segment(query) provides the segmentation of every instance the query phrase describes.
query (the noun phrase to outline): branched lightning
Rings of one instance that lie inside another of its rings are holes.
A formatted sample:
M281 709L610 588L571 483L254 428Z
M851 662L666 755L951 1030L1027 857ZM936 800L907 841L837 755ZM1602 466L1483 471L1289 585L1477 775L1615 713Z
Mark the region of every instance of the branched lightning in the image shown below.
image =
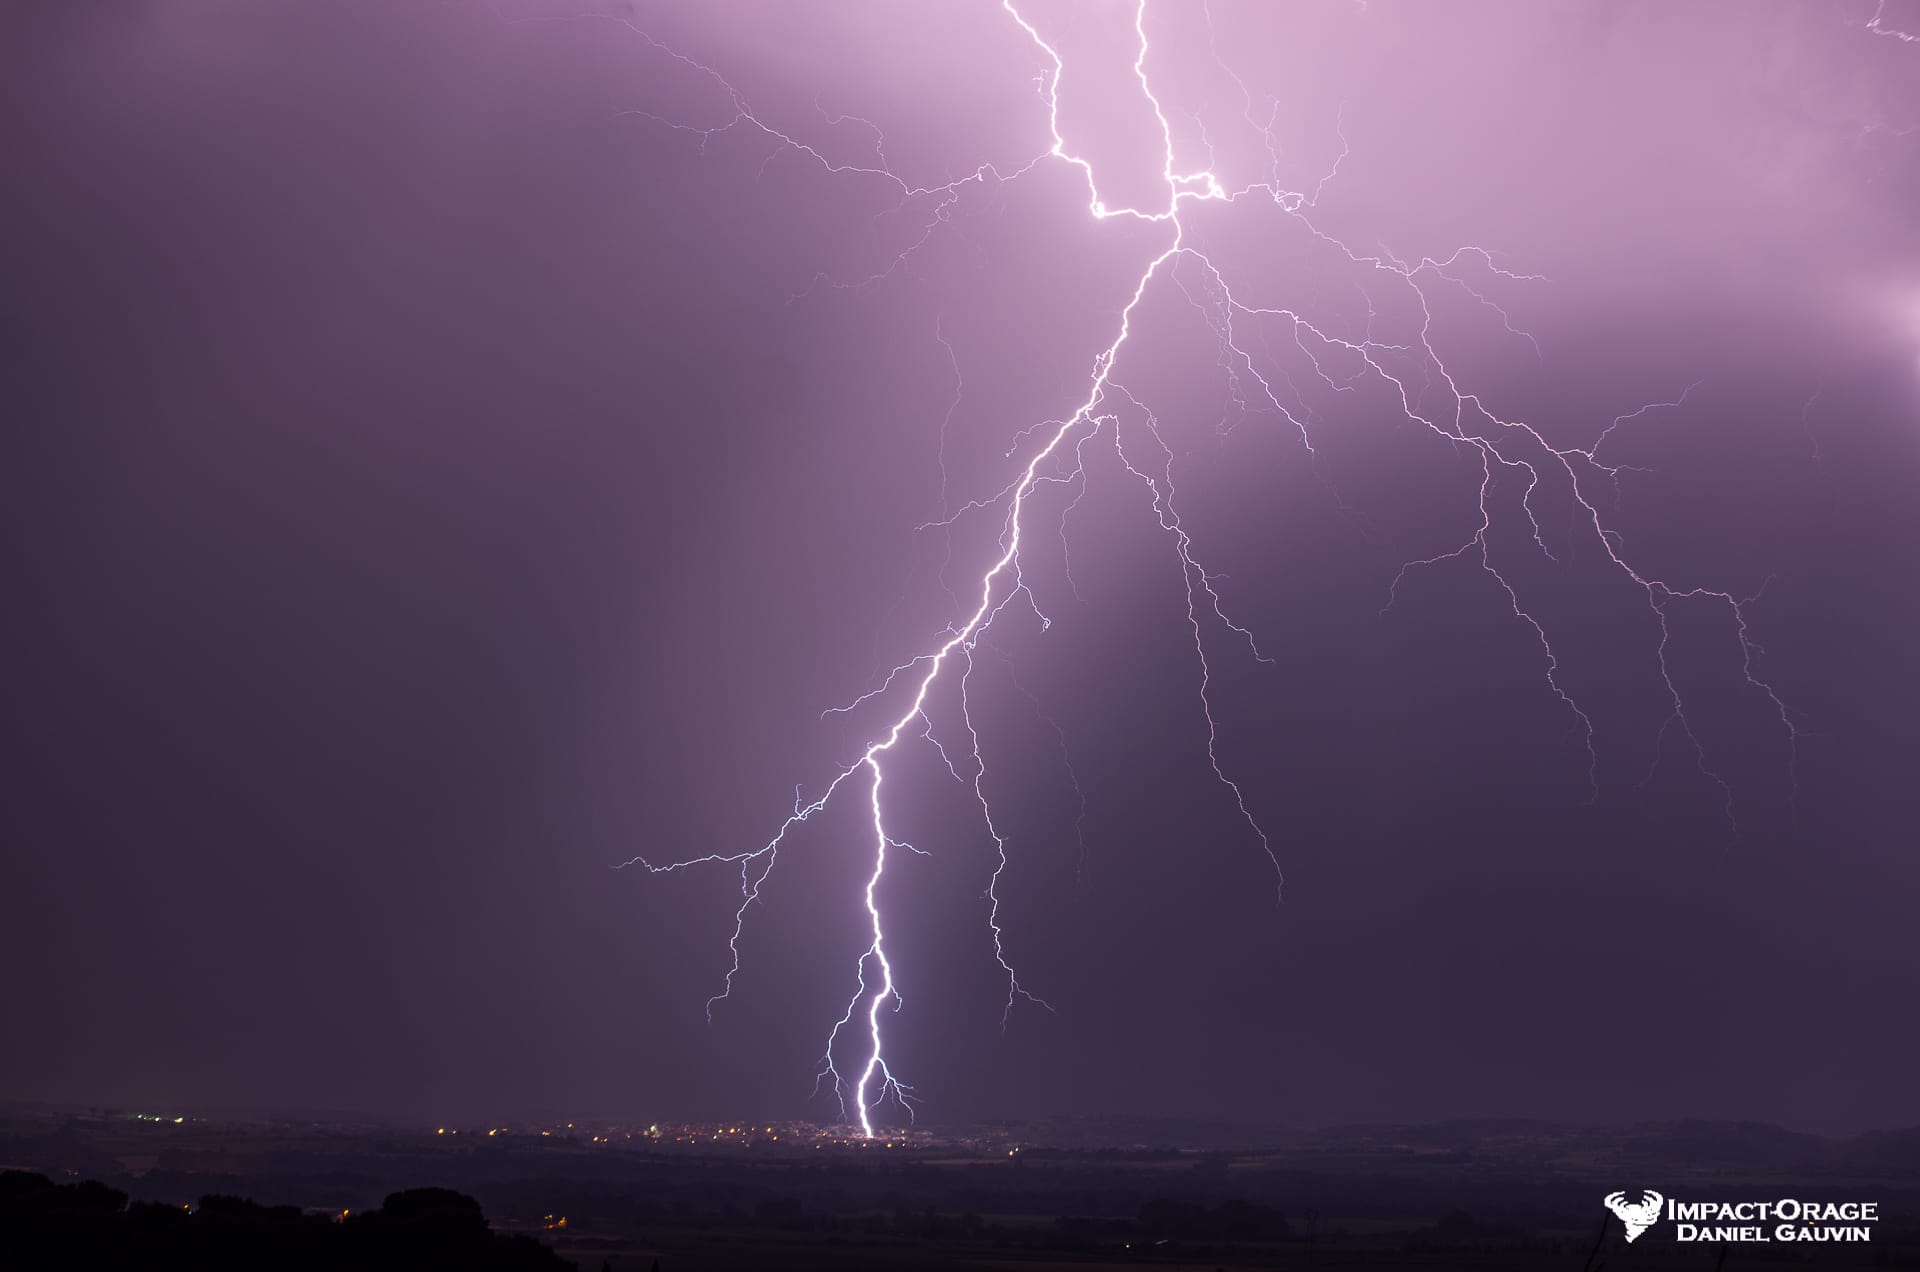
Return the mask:
M741 878L724 979L706 1009L730 994L740 969L744 927L790 836L850 786L866 788L873 857L860 895L868 922L846 1009L828 1031L815 1086L838 1097L843 1116L871 1137L876 1115L891 1102L911 1116L915 1095L888 1064L883 1021L906 1003L887 947L882 896L891 849L913 849L892 834L882 794L887 765L904 743L924 742L975 801L994 855L984 897L993 954L1007 987L1003 1023L1021 1001L1052 1008L1024 985L1011 960L1000 908L1010 842L988 793L994 782L975 717L973 678L991 624L1016 602L1049 623L1020 566L1032 538L1035 496L1048 486L1074 489L1057 522L1064 553L1069 519L1087 490L1087 447L1106 447L1141 489L1180 570L1195 659L1200 723L1211 770L1281 882L1279 850L1256 816L1257 792L1248 792L1222 757L1209 652L1220 639L1268 664L1252 629L1232 618L1220 576L1204 568L1177 506L1175 459L1157 412L1116 377L1141 304L1158 288L1170 286L1201 314L1218 347L1221 373L1241 421L1268 416L1296 437L1335 499L1313 441L1323 422L1270 342L1277 335L1299 356L1301 378L1338 396L1367 383L1384 388L1404 419L1477 464L1476 525L1457 547L1405 563L1385 587L1383 614L1394 607L1407 577L1460 562L1490 578L1538 647L1544 685L1583 736L1590 789L1601 789L1594 721L1568 687L1550 632L1495 561L1489 539L1496 522L1495 487L1519 480L1523 532L1547 562L1594 553L1643 595L1658 640L1654 651L1668 709L1655 750L1677 735L1734 823L1734 792L1697 736L1668 657L1674 609L1712 605L1730 617L1745 683L1769 703L1792 747L1800 737L1791 712L1759 670L1749 611L1759 597L1665 579L1633 564L1600 508L1617 506L1621 473L1642 470L1600 458L1614 434L1659 410L1680 410L1698 386L1618 414L1585 446L1556 446L1530 423L1502 417L1460 381L1433 341L1435 291L1449 287L1492 312L1512 338L1540 347L1475 280L1527 283L1539 277L1508 270L1490 250L1467 245L1440 259L1357 251L1318 224L1319 203L1350 153L1343 119L1338 159L1303 190L1282 185L1277 100L1265 114L1243 78L1222 62L1204 9L1214 58L1271 161L1261 180L1231 188L1217 172L1204 123L1194 116L1206 164L1183 166L1172 122L1154 83L1147 0L1135 5L1133 77L1156 122L1160 197L1142 205L1108 198L1094 163L1073 149L1061 126L1062 54L1011 0L1000 11L1024 36L1039 64L1034 82L1044 113L1045 148L1014 168L983 164L954 181L925 187L902 179L889 162L885 133L869 119L819 110L830 126L855 123L870 134L869 159L846 163L764 120L718 71L628 24L650 49L714 85L726 104L721 121L702 125L647 112L631 113L707 147L725 133L753 133L770 145L762 166L788 154L830 175L876 184L890 201L880 216L911 216L918 227L884 269L854 280L816 275L812 288L857 289L884 281L931 242L971 190L1017 180L1050 162L1072 168L1085 183L1088 215L1095 221L1122 219L1158 229L1119 308L1111 340L1091 358L1084 394L1066 415L1020 429L1007 453L1017 467L999 492L952 506L946 480L947 434L964 387L958 357L941 324L934 331L953 371L954 400L941 424L942 506L927 528L950 528L963 517L994 516L1000 525L994 555L964 586L956 617L922 649L894 665L876 687L828 713L890 702L891 717L810 801L797 792L791 813L759 847L662 863L636 856L625 864L659 875L710 864L737 867ZM1368 314L1363 329L1344 335L1242 279L1235 285L1198 242L1192 219L1210 204L1261 203L1350 266ZM1394 343L1376 339L1375 288L1391 288L1419 314L1415 331ZM1571 501L1572 521L1549 536L1535 513L1535 500L1548 485ZM930 700L944 680L958 704L958 720L941 741ZM1058 736L1065 771L1080 796L1063 733L1018 680L1015 685ZM1883 26L1876 11L1875 33L1912 38Z
M1866 29L1874 35L1893 39L1905 43L1920 43L1920 35L1891 25L1887 22L1886 11L1888 0L1877 0L1875 11L1865 25Z

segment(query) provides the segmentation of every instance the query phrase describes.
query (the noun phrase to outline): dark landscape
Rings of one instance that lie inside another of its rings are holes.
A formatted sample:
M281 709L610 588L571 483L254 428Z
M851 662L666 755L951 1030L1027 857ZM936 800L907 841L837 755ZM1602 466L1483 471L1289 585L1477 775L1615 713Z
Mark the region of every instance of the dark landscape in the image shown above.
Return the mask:
M184 1250L208 1267L237 1252L326 1267L358 1250L360 1266L416 1266L448 1240L466 1267L533 1268L685 1269L954 1267L1529 1268L1920 1267L1920 1128L1830 1140L1757 1123L1674 1122L1605 1129L1516 1120L1294 1130L1133 1119L1073 1119L906 1134L865 1144L833 1129L794 1124L666 1126L595 1123L430 1128L317 1120L215 1120L159 1112L19 1110L0 1122L0 1163L13 1170L0 1185L0 1261L7 1266L95 1266L62 1259L95 1240L139 1263ZM1600 1200L1622 1185L1680 1195L1877 1201L1880 1215L1869 1245L1679 1245L1662 1233L1633 1248ZM481 1210L494 1235L491 1246L474 1238ZM397 1227L404 1233L385 1255L375 1241ZM66 1248L35 1247L51 1231Z

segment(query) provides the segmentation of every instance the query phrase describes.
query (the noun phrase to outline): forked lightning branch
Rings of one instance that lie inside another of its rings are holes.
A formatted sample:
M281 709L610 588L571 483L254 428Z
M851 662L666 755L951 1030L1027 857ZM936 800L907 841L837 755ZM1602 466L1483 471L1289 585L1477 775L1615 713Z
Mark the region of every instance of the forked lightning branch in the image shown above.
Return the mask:
M977 804L986 882L982 915L1006 990L1005 1016L1022 1004L1048 1006L1018 973L999 917L1010 841L986 794L986 763L968 689L979 644L992 625L1040 610L1021 567L1034 514L1064 489L1086 490L1088 447L1109 448L1168 539L1181 579L1201 726L1195 741L1254 852L1266 855L1279 885L1283 850L1263 828L1255 798L1219 747L1211 659L1266 659L1238 621L1181 518L1173 449L1162 435L1162 421L1181 417L1182 404L1146 401L1127 381L1136 316L1149 304L1197 310L1216 344L1228 394L1249 417L1265 417L1311 454L1335 402L1364 381L1382 390L1419 444L1470 457L1480 476L1457 492L1478 524L1452 549L1406 563L1380 586L1386 608L1414 571L1474 570L1494 581L1500 602L1487 619L1514 624L1535 646L1540 686L1583 744L1586 780L1597 795L1600 783L1594 721L1567 686L1551 631L1495 562L1489 540L1504 518L1551 568L1579 555L1616 573L1646 612L1665 716L1659 743L1682 750L1737 832L1734 791L1700 741L1668 656L1676 611L1717 609L1730 636L1724 654L1792 746L1799 736L1788 708L1764 678L1747 611L1753 599L1701 581L1662 578L1635 564L1603 513L1626 469L1608 458L1608 441L1652 410L1683 408L1690 386L1657 403L1625 404L1613 421L1582 440L1560 440L1527 421L1502 416L1436 349L1437 297L1449 292L1491 312L1515 339L1529 341L1487 291L1541 280L1502 268L1495 253L1477 245L1418 260L1352 248L1322 219L1320 196L1339 179L1339 163L1295 187L1271 169L1244 173L1218 170L1201 116L1171 109L1156 80L1152 31L1174 23L1211 23L1205 7L1139 4L1131 13L1132 83L1156 122L1137 141L1158 174L1158 195L1140 204L1112 196L1096 167L1063 132L1060 89L1067 62L1042 25L1010 1L983 14L1005 24L1007 55L1028 58L1037 92L1031 157L1007 170L986 163L947 185L919 186L898 175L878 143L872 160L848 161L755 113L746 96L713 67L627 23L651 56L701 79L719 107L713 119L645 117L703 149L725 133L757 139L774 160L805 164L874 193L879 211L918 219L923 232L882 272L843 286L884 285L914 254L930 252L960 205L1052 164L1084 183L1086 227L1117 220L1147 227L1156 241L1141 254L1104 345L1086 350L1085 385L1054 421L1012 421L1014 468L998 491L984 492L956 515L995 519L997 543L963 589L961 609L921 649L905 651L879 688L852 705L882 708L887 721L759 845L664 863L637 856L625 863L660 875L700 865L738 870L741 890L716 1001L726 999L742 969L743 927L791 837L838 798L862 803L872 859L859 884L863 915L844 1013L827 1024L815 1088L837 1098L842 1118L870 1137L883 1111L911 1117L914 1093L888 1060L885 1024L905 1006L909 973L890 958L880 888L896 852L911 848L892 833L886 782L890 762L906 748L930 747ZM1212 210L1254 203L1276 231L1302 234L1368 298L1369 318L1357 324L1295 306L1281 277L1233 277L1204 250ZM1214 98L1245 101L1227 125L1249 129L1263 154L1281 154L1273 118L1261 125L1245 76L1217 60ZM1574 512L1552 552L1534 506L1549 493ZM1373 299L1390 295L1409 319L1392 332ZM957 718L939 718L934 702L958 701Z

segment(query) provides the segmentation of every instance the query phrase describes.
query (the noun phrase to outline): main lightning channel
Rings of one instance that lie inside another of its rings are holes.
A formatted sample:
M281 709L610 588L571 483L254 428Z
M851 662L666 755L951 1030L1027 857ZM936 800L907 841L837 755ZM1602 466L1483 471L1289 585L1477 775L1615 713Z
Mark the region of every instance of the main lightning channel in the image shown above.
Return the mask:
M743 927L790 833L826 808L843 786L864 774L874 853L861 893L869 936L854 968L855 990L828 1033L815 1089L830 1088L862 1136L874 1136L874 1116L891 1100L912 1117L915 1095L887 1061L882 1018L905 1003L888 948L881 900L891 848L916 849L891 835L882 796L886 760L907 739L925 740L953 777L972 788L997 858L986 889L993 952L1008 989L1003 1023L1020 1000L1050 1006L1023 986L1002 941L1000 885L1008 865L1007 844L986 795L987 770L969 696L976 649L993 621L1018 598L1040 610L1019 569L1030 498L1045 485L1086 479L1082 450L1107 432L1121 468L1141 482L1178 558L1199 669L1208 761L1281 881L1279 854L1220 759L1203 622L1219 621L1265 663L1252 632L1229 618L1213 576L1199 562L1175 506L1172 450L1161 436L1158 416L1113 376L1140 305L1157 281L1170 278L1208 318L1236 405L1285 420L1314 458L1311 408L1282 401L1292 377L1263 374L1234 323L1282 323L1318 378L1336 394L1368 375L1389 387L1406 419L1478 459L1478 526L1453 550L1405 563L1386 590L1390 610L1407 575L1455 561L1469 561L1497 583L1512 614L1538 641L1548 686L1583 732L1590 787L1600 789L1594 722L1566 687L1549 633L1491 559L1492 491L1502 473L1525 474L1521 504L1535 549L1556 562L1532 505L1546 472L1565 482L1580 522L1612 566L1642 592L1657 630L1656 660L1670 708L1659 739L1675 731L1689 744L1699 772L1722 792L1728 824L1734 825L1732 787L1708 762L1668 662L1671 605L1683 601L1719 605L1731 614L1745 682L1767 699L1794 749L1800 737L1788 707L1756 668L1747 609L1759 596L1669 583L1630 564L1588 487L1595 475L1617 488L1624 465L1602 462L1598 453L1619 428L1657 408L1678 408L1696 388L1615 417L1587 447L1556 446L1527 422L1502 418L1459 382L1432 342L1431 285L1449 284L1493 311L1510 334L1539 346L1461 272L1470 263L1512 282L1537 278L1503 269L1487 249L1467 246L1444 258L1403 261L1386 252L1360 253L1318 227L1311 214L1348 153L1344 128L1340 156L1308 192L1281 186L1273 116L1260 125L1248 87L1223 61L1219 69L1239 87L1246 122L1263 134L1275 170L1268 180L1229 190L1210 167L1182 172L1170 119L1148 71L1147 0L1135 6L1133 77L1158 126L1163 205L1138 206L1105 198L1094 163L1071 149L1059 125L1064 57L1011 0L1000 6L1046 63L1036 82L1045 109L1049 148L1007 174L987 163L947 185L914 186L888 167L884 135L873 124L875 164L841 163L757 117L743 96L713 68L675 51L625 20L651 47L719 85L734 113L720 126L698 127L645 112L634 112L707 144L737 127L756 131L828 173L880 180L896 190L895 212L923 201L931 205L922 233L883 270L855 283L827 280L835 287L864 286L889 276L927 244L967 188L1018 179L1050 160L1068 165L1085 178L1089 216L1165 227L1166 239L1148 255L1118 316L1115 336L1094 358L1085 396L1067 416L1022 430L1008 456L1035 445L1014 479L993 496L948 509L944 486L946 418L942 430L942 527L972 512L1006 506L996 555L977 577L972 605L936 644L891 669L878 687L829 713L846 711L912 688L904 706L810 802L796 792L792 812L759 848L656 864L638 856L622 864L660 874L719 863L739 868L740 886L724 982L706 1008L729 996L740 968ZM1207 253L1189 244L1183 205L1249 198L1268 202L1356 268L1406 287L1418 306L1417 336L1399 345L1374 339L1373 297L1364 338L1335 335L1292 308L1240 299ZM937 738L927 703L955 663L970 773ZM1132 409L1158 453L1151 464L1123 442L1120 412ZM1207 293L1203 302L1175 275L1182 260L1196 263ZM1403 356L1416 358L1420 379L1389 364ZM1426 394L1442 388L1450 409L1427 408ZM1071 452L1070 476L1053 475L1049 464ZM960 382L958 362L943 330L935 332ZM1344 357L1356 367L1343 381L1328 368ZM837 1055L852 1046L858 1062L843 1073Z

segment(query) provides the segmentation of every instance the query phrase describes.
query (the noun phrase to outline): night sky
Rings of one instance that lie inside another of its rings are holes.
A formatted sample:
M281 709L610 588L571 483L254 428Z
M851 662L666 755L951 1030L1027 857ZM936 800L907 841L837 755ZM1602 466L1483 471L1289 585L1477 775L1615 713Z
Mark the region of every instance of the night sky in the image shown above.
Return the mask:
M447 1118L597 1111L648 1116L834 1116L812 1090L822 1042L853 991L873 845L863 785L793 834L746 925L733 997L704 1013L726 972L738 871L613 869L758 848L893 718L881 708L835 715L970 609L1006 507L915 531L1013 481L1049 425L1072 414L1166 225L1091 217L1085 175L1060 159L970 182L947 207L899 191L1023 168L1049 149L1044 56L996 4L639 6L156 0L10 5L0 20L0 402L0 581L6 597L0 1098L201 1109L315 1107ZM1220 342L1208 270L1186 257L1143 297L1113 375L1157 415L1193 554L1270 663L1205 613L1218 760L1270 837L1286 886L1212 770L1177 546L1107 440L1086 445L1084 481L1034 494L1020 563L1035 604L1011 603L977 646L968 692L1009 861L1000 889L1007 956L1056 1013L1006 999L983 900L995 853L978 808L925 741L903 742L886 772L891 830L928 854L895 853L880 891L904 1008L884 1014L889 1058L933 1122L1060 1113L1185 1115L1300 1124L1468 1116L1756 1118L1831 1133L1920 1122L1916 622L1920 601L1920 41L1920 7L1850 3L1214 3L1149 3L1147 64L1182 160L1223 179L1319 195L1294 216L1265 196L1182 205L1183 224L1246 305L1287 309L1348 340L1417 341L1424 321L1406 280L1335 251L1409 262L1491 250L1425 276L1430 342L1465 390L1564 449L1619 423L1581 480L1628 561L1673 585L1745 596L1752 668L1791 712L1751 685L1733 613L1709 597L1670 601L1666 659L1699 749L1668 716L1654 611L1582 530L1565 480L1541 482L1527 530L1523 470L1498 471L1486 551L1551 640L1561 685L1593 721L1596 796L1578 720L1549 685L1541 643L1473 551L1394 581L1404 562L1454 553L1478 526L1479 453L1411 421L1383 381L1273 319L1236 318L1236 338L1311 435L1313 455ZM1165 200L1158 127L1135 79L1132 7L1023 3L1065 58L1059 126L1115 202ZM956 696L938 693L932 727L964 774L972 760ZM781 141L734 118L726 91L666 48L719 70ZM1444 383L1413 370L1427 413L1451 419Z

